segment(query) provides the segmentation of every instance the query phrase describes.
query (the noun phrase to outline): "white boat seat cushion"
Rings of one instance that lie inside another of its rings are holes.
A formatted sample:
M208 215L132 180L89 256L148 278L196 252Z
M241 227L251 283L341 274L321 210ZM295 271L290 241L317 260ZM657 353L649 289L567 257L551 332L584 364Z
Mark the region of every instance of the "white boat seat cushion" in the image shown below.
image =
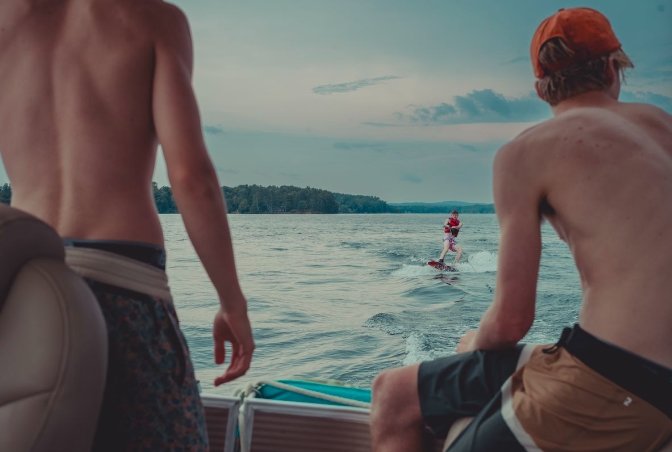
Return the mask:
M107 335L104 321L97 302L85 282L65 265L61 238L46 224L27 214L0 204L0 369L0 451L84 451L90 449L95 432L104 386L107 362Z

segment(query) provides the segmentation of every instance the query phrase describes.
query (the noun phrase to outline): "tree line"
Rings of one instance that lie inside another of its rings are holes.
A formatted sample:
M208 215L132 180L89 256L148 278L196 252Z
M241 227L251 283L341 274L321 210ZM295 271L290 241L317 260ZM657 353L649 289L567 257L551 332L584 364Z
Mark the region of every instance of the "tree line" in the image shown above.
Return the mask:
M392 204L392 207L396 209L400 213L446 213L456 209L462 214L467 213L495 213L494 204L452 204L448 203L434 204L426 204L420 203L416 204L410 203L405 203L403 204Z
M234 187L221 187L227 202L228 211L232 213L249 214L308 213L322 214L355 213L445 213L452 209L445 206L410 205L391 205L377 197L371 196L342 194L309 187L302 188L294 186L277 186L242 185ZM154 182L152 187L155 203L159 213L177 213L178 210L170 187L164 186L160 187ZM464 205L457 208L462 213L489 213L494 211L492 204L485 205ZM0 203L11 204L11 186L6 183L0 187Z
M275 186L242 185L234 187L221 187L226 200L228 211L232 213L247 214L273 214L286 213L297 214L304 213L325 214L348 213L390 213L398 211L379 198L371 196L339 194L320 189L308 187L302 188L294 186ZM155 201L159 213L176 213L178 209L174 201L170 187L160 187L154 182L153 187Z

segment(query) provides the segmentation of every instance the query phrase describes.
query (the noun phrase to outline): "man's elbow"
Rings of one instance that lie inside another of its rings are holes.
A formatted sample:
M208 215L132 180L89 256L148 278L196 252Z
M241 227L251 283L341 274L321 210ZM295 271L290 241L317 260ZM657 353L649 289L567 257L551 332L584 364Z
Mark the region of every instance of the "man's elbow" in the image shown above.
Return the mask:
M497 337L498 342L513 345L517 344L527 333L533 324L534 318L534 309L514 309L507 312L501 312L492 319L491 323L488 327Z
M170 180L173 191L176 195L191 198L197 198L210 197L215 195L220 196L220 189L215 172L211 165L201 165L191 168L181 168L171 173Z

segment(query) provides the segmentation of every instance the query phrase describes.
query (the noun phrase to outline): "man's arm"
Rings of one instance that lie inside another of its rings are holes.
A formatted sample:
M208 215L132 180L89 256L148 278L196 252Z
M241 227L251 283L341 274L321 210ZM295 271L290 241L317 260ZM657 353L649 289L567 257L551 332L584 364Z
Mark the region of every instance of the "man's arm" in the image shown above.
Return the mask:
M493 302L481 319L480 326L476 334L465 337L459 351L465 351L475 349L500 349L514 346L528 331L534 321L536 288L541 249L540 215L539 208L542 193L536 178L539 168L533 168L523 156L523 145L515 141L500 150L495 158L494 169L494 198L500 229L500 239L496 288Z
M249 367L254 346L247 313L247 303L239 285L223 195L204 142L198 108L191 84L193 54L190 34L186 17L174 6L165 4L165 8L157 18L157 32L155 42L155 67L153 97L153 114L157 135L163 149L173 193L190 239L219 295L221 308L215 319L213 333L215 341L215 361L220 365L224 360L226 340L232 343L231 363L225 374L216 380L215 385L231 380L245 373Z

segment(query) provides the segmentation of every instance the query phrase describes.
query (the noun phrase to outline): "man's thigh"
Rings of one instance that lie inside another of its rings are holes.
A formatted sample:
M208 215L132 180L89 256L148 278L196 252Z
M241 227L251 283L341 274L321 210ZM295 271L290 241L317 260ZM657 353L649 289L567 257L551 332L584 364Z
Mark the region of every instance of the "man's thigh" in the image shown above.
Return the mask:
M462 417L478 415L498 394L502 385L516 370L523 345L512 349L499 351L477 351L459 354L422 363L418 372L418 394L423 420L428 429L439 437L444 437L454 421Z
M501 408L501 400L502 398L501 393L495 396L479 413L449 446L445 452L489 452L493 451L504 452L523 452L526 450L518 441L506 423L502 415Z

